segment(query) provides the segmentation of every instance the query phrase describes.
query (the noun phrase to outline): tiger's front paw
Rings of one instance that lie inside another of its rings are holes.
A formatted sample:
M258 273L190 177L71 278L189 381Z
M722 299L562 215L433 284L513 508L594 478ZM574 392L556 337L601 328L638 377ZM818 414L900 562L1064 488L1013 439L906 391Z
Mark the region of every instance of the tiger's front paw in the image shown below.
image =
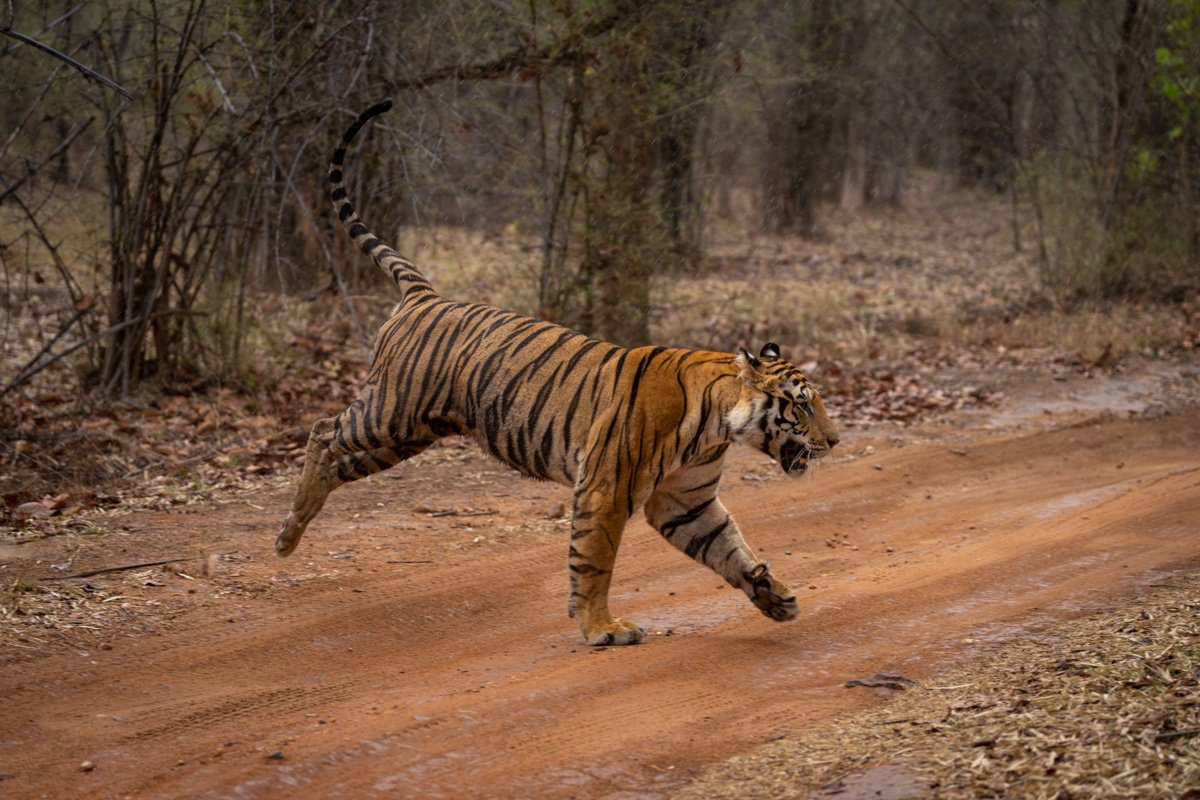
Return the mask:
M588 644L592 646L627 645L637 644L642 641L645 635L643 629L634 623L619 619L614 619L609 622L583 628L583 635Z
M745 576L748 583L746 591L754 605L761 610L763 614L778 622L794 619L798 613L798 605L795 595L782 583L773 577L765 563L760 563L751 570Z

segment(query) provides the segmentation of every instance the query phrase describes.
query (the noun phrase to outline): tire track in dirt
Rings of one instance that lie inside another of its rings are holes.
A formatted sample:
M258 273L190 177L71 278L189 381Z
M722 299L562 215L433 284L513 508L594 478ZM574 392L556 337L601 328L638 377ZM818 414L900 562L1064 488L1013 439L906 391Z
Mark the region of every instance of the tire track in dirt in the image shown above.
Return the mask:
M472 531L448 537L352 518L384 501L391 508L411 507L412 491L400 482L363 482L339 493L291 560L266 557L286 499L275 492L251 518L236 508L178 517L140 517L142 550L167 549L152 529L196 535L255 554L239 581L275 587L260 595L209 596L161 635L125 639L110 652L52 654L0 674L2 791L6 796L262 797L479 796L566 797L659 796L700 766L807 724L876 701L868 690L843 688L846 679L891 670L921 679L1031 625L1115 600L1167 571L1199 564L1200 412L1174 418L1122 421L957 442L879 448L873 456L827 465L808 480L739 482L735 475L757 463L753 454L738 455L722 495L751 542L801 597L801 619L785 626L768 622L740 595L666 545L641 520L629 526L618 562L612 606L652 632L644 646L593 650L580 645L574 623L565 618L565 535L519 535L471 546ZM462 506L500 505L494 525L527 508L538 484L513 482L506 500L489 497L496 487L443 487ZM389 566L386 559L400 549L429 565ZM233 520L258 529L253 539L233 528ZM93 773L76 771L84 758L99 765ZM329 552L353 553L353 560L336 561ZM263 758L278 749L284 761Z

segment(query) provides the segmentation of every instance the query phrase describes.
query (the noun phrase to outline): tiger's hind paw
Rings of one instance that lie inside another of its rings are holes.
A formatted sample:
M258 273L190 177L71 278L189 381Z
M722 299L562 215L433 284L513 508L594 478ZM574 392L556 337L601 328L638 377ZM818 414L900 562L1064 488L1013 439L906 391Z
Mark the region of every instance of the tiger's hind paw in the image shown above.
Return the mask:
M287 557L296 549L303 533L303 528L295 520L293 514L289 513L281 528L274 546L276 554L281 557Z
M591 630L583 630L584 636L588 644L592 646L631 645L641 642L645 635L643 629L634 623L619 619L615 619L609 623L594 626Z
M754 604L765 615L778 622L784 622L795 618L798 613L798 605L795 595L782 583L773 577L765 563L759 563L745 576L748 582L747 593Z

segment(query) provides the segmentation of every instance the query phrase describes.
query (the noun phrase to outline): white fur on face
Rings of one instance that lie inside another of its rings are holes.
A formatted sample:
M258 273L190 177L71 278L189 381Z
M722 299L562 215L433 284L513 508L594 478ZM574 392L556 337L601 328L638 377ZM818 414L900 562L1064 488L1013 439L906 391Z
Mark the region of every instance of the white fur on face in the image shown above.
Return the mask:
M728 414L728 421L731 431L735 437L739 437L755 427L766 403L766 396L753 398L749 403L735 405Z

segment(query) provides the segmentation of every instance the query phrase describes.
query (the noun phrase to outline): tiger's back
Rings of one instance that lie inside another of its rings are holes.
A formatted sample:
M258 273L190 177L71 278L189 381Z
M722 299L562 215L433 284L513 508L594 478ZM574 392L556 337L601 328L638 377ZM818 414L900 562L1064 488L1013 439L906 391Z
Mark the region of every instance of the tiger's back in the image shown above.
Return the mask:
M481 304L459 303L435 297L425 297L400 305L380 331L369 380L375 395L361 400L361 408L372 407L376 415L354 414L356 426L401 425L420 435L438 436L453 432L472 436L487 452L527 476L574 486L582 452L599 420L609 425L596 433L598 446L620 438L628 448L633 431L676 429L673 437L639 446L657 447L667 453L691 445L684 457L694 456L700 440L694 432L721 421L712 418L717 381L736 391L737 366L730 354L675 348L625 348L602 342L561 326ZM403 371L415 379L399 387L387 378L392 371ZM355 439L354 424L343 435ZM659 473L679 463L660 465Z

